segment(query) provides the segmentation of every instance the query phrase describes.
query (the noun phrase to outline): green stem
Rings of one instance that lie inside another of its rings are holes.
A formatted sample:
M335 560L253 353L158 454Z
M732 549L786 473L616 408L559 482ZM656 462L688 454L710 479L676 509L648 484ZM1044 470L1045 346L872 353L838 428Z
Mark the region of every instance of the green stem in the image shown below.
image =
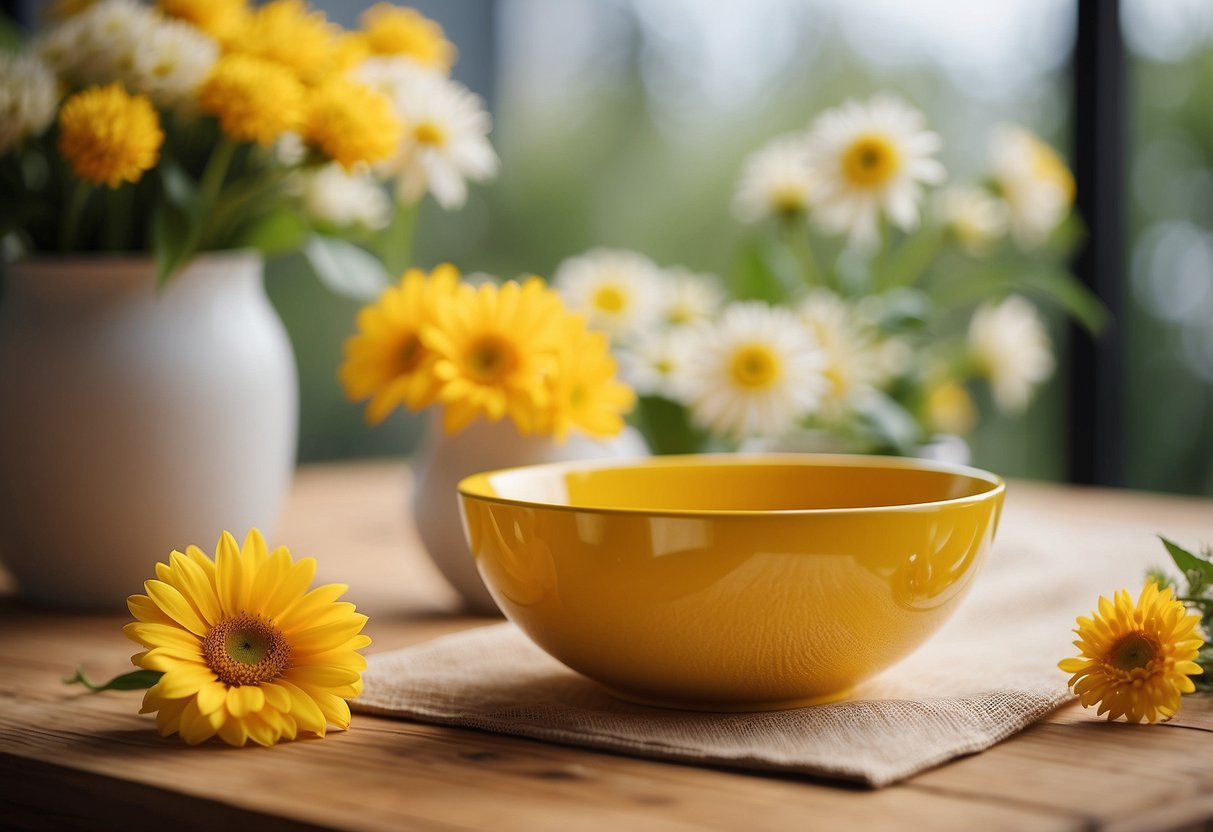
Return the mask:
M75 249L82 213L92 189L92 185L84 179L77 179L70 192L63 221L60 227L60 251L69 252Z
M818 266L809 241L808 233L803 221L800 217L784 217L780 221L781 238L796 259L800 266L803 279L807 286L827 285L830 281L823 275Z
M110 189L105 195L105 216L103 220L103 248L108 251L124 251L128 249L131 229L130 216L134 192L134 184L124 184L118 188Z
M212 230L213 212L221 191L237 147L236 143L225 134L221 134L209 158L200 180L198 195L198 215L194 223L195 232L191 236L190 254L204 242L210 242L209 237Z
M412 252L419 202L401 203L394 199L392 215L389 225L381 232L379 250L385 268L390 276L397 277L408 268L412 260Z

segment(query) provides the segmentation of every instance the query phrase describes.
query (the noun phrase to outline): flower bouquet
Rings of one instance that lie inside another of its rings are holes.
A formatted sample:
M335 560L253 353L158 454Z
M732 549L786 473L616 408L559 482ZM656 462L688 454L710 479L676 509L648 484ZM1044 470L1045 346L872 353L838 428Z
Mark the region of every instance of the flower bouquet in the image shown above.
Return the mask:
M640 393L638 419L655 450L667 453L736 446L913 454L939 434L966 435L978 420L972 382L987 382L995 406L1008 414L1020 413L1054 366L1050 337L1029 296L1048 299L1095 331L1102 324L1103 308L1065 269L1065 260L1081 237L1081 224L1072 211L1074 179L1057 153L1023 127L1002 124L992 133L989 170L978 182L927 192L945 181L940 136L926 129L924 116L896 97L879 94L866 103L852 101L818 116L807 130L777 137L746 159L732 205L735 217L755 230L741 247L728 281L678 267L663 269L639 253L597 248L559 265L553 279L571 307L614 338L624 377Z

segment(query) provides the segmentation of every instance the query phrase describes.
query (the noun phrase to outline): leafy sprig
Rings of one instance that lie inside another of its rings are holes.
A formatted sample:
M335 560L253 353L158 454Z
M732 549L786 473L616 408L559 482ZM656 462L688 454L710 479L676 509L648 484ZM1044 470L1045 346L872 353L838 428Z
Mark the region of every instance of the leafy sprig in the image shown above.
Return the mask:
M1160 540L1181 574L1184 586L1180 587L1160 570L1151 570L1146 574L1162 587L1170 586L1175 588L1177 597L1195 613L1201 616L1201 629L1206 642L1198 654L1197 661L1206 671L1204 675L1192 678L1198 689L1204 691L1213 691L1213 548L1205 544L1199 555L1160 535Z

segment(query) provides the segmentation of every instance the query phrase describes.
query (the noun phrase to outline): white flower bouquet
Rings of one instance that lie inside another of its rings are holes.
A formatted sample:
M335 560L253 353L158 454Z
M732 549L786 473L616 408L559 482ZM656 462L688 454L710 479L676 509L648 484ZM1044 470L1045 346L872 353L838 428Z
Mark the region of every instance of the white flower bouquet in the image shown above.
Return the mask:
M852 101L819 115L806 130L777 137L745 160L732 205L734 216L754 229L742 246L728 280L657 265L639 253L599 248L565 260L553 277L570 306L612 336L624 377L639 393L638 421L659 453L761 445L910 454L939 434L967 434L979 420L973 384L987 384L994 406L1008 414L1021 413L1056 364L1047 327L1029 297L1050 301L1094 331L1101 327L1105 311L1064 266L1083 233L1072 207L1075 181L1057 152L1023 127L1001 124L991 135L988 174L981 182L943 187L947 171L936 157L943 143L921 113L891 95L877 95L867 102Z

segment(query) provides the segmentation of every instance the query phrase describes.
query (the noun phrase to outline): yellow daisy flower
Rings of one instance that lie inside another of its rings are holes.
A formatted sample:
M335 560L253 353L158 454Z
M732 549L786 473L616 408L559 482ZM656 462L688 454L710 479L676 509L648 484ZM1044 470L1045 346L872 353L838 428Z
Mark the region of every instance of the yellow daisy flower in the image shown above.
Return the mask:
M80 178L96 184L104 184L117 189L124 181L137 182L143 173L156 165L164 136L156 110L145 95L129 95L119 83L102 87L91 87L73 95L63 105L59 114L59 149Z
M348 170L359 163L380 161L391 155L397 148L403 134L403 126L393 111L391 103L383 94L368 87L345 79L328 81L310 92L303 131L306 140Z
M231 50L271 61L288 69L307 85L317 83L328 77L332 70L339 29L328 21L322 12L309 10L303 0L272 0L254 11L243 24L230 44Z
M237 141L255 142L267 147L284 133L297 128L302 121L304 102L304 87L290 71L269 61L247 55L229 54L219 59L199 91L199 105L203 111L217 116L223 132Z
M495 422L508 414L524 434L537 430L549 401L544 379L552 369L557 348L564 331L557 321L563 310L558 298L536 277L521 285L512 280L501 286L485 284L476 289L462 284L450 302L438 306L435 324L422 328L422 341L437 354L433 372L441 384L437 399L445 404L444 429L449 433L457 432L482 415Z
M250 12L246 0L157 0L157 7L167 16L180 19L191 24L217 40L225 42L231 39L248 19Z
M436 22L427 18L414 9L398 7L387 3L378 3L363 13L360 19L364 30L363 39L373 54L403 55L423 65L449 72L457 57L457 51L454 45L446 39L442 27Z
M440 385L432 370L436 355L421 341L421 328L434 323L436 304L454 295L459 279L459 270L448 264L437 266L429 276L419 270L407 271L399 285L386 290L376 303L361 310L357 320L358 333L348 339L345 345L345 360L340 369L339 376L348 397L355 401L370 398L365 416L370 424L378 424L397 406L402 404L412 410L419 410L435 402Z
M1073 643L1081 650L1081 656L1060 661L1059 668L1072 675L1069 683L1085 708L1099 704L1098 713L1112 720L1124 716L1128 722L1155 722L1159 717L1170 718L1179 710L1181 694L1194 692L1195 687L1189 676L1202 674L1202 669L1194 660L1204 642L1194 631L1201 617L1187 614L1184 604L1173 598L1171 588L1161 590L1151 581L1143 590L1135 606L1127 590L1119 590L1112 601L1100 596L1098 611L1087 617L1077 617L1079 639Z
M581 316L569 316L563 323L564 334L557 349L555 370L548 380L551 399L549 424L540 428L563 441L574 426L590 436L602 438L617 435L624 426L623 415L635 404L635 395L631 388L616 379L617 365L609 351L609 340L605 333L589 331Z
M307 592L315 574L316 561L308 557L294 562L286 546L269 551L259 531L251 530L241 547L227 531L218 542L215 561L195 546L171 554L168 564L156 564L156 579L145 582L146 595L131 595L127 605L137 620L123 628L127 636L147 648L131 658L138 667L164 673L158 682L146 692L141 713L155 712L161 736L177 733L190 745L199 744L217 735L229 745L242 746L249 740L267 746L305 731L323 737L329 724L346 729L351 717L346 700L360 694L365 659L356 652L371 642L361 631L368 617L355 612L354 604L336 601L348 587L329 583Z

